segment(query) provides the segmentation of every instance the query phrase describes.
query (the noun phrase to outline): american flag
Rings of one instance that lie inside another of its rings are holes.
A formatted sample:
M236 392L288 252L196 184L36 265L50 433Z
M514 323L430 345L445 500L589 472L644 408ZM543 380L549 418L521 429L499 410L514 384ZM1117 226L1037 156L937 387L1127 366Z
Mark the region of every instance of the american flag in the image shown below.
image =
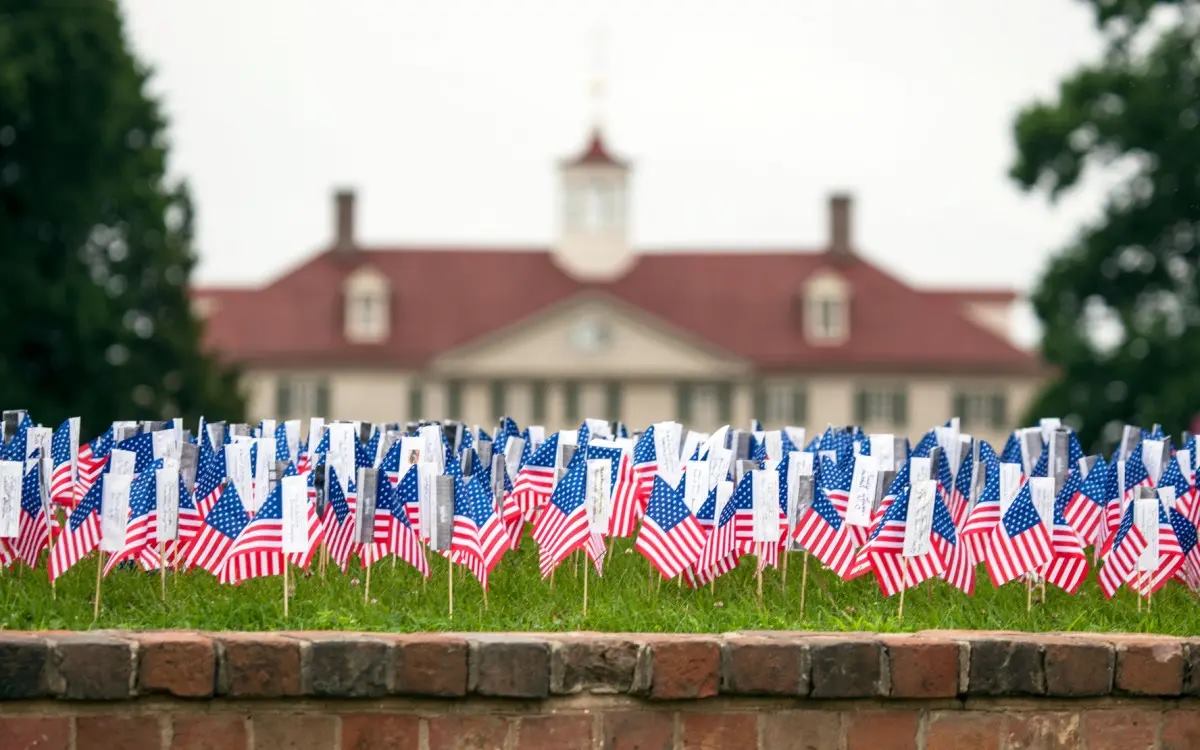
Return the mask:
M357 550L358 546L354 536L355 526L354 512L357 500L357 488L355 484L355 477L351 477L347 485L348 491L344 493L336 471L333 467L329 467L329 474L327 492L329 507L323 520L324 527L323 536L329 551L329 558L336 563L343 573L348 569L350 559Z
M379 501L376 510L376 521L382 516L388 517L386 543L389 552L416 568L424 576L428 577L430 573L424 546L417 532L410 521L406 509L409 503L416 505L418 496L418 471L416 466L410 466L408 470L398 484ZM380 543L379 531L380 526L377 521L375 540ZM382 482L381 485L391 484Z
M929 550L922 554L908 557L903 555L912 485L900 492L892 502L860 553L867 558L882 593L888 596L942 574L946 568L946 557L950 546L956 542L954 527L948 510L936 491L933 503Z
M1025 482L990 536L987 552L984 559L993 585L998 587L1026 573L1035 572L1043 567L1052 557L1051 536L1033 504L1030 482Z
M1200 590L1200 546L1198 546L1197 527L1187 516L1175 509L1170 509L1169 515L1184 561L1177 575L1192 591Z
M1068 522L1065 515L1065 510L1071 500L1077 496L1084 481L1081 477L1079 470L1071 471L1057 496L1054 508L1051 542L1052 558L1042 571L1046 581L1060 588L1070 594L1076 593L1087 575L1089 567L1083 541L1076 530Z
M236 487L230 482L220 494L216 503L205 517L204 526L195 538L187 553L185 567L189 568L197 566L218 577L222 575L227 553L250 520Z
M645 506L653 489L658 469L658 460L655 441L655 427L652 423L639 437L633 446L632 467L634 486L634 507L630 508L614 509L614 515L631 516L635 518L645 512ZM622 528L626 527L622 520Z
M1143 443L1139 443L1124 463L1124 495L1117 499L1114 494L1107 507L1105 517L1106 521L1107 537L1111 537L1121 522L1122 514L1125 505L1129 504L1135 496L1139 487L1153 487L1153 481L1146 468L1144 461Z
M9 542L7 538L0 538L0 569L10 566L16 558L16 554Z
M596 566L597 572L601 574L605 548L599 533L591 530L586 505L587 477L587 459L592 450L581 448L573 456L562 479L558 483L544 512L537 518L532 535L539 548L539 567L543 577L548 577L559 564L578 548L583 547Z
M100 513L102 498L102 482L93 481L87 492L70 515L63 533L58 535L50 557L48 568L50 581L54 581L98 546L101 534L100 521Z
M745 549L738 535L739 517L742 524L748 524L751 535L753 528L753 491L752 476L748 471L736 486L715 522L706 523L700 520L701 512L711 518L715 511L716 496L714 488L697 515L697 521L701 528L710 526L694 566L695 570L700 572L699 580L710 580L721 574L717 571L728 566L731 570ZM712 503L712 509L705 511L709 499Z
M857 545L842 514L833 503L826 487L822 486L817 488L811 505L797 523L795 538L826 567L843 579L849 576L855 561ZM821 459L820 474L831 475L838 471L837 467L827 459ZM831 484L840 484L840 480L835 480ZM848 470L844 465L841 471Z
M206 516L219 500L224 488L224 481L226 477L225 451L219 448L214 448L209 441L207 435L203 435L201 442L201 448L199 454L195 493L195 502L198 512L202 517Z
M125 439L116 445L117 449L129 451L135 454L135 460L134 473L140 473L150 468L154 465L155 458L153 450L153 432L143 432Z
M285 558L283 551L283 501L282 482L278 482L272 489L263 505L241 532L228 550L222 577L223 581L235 584L248 579L282 574ZM286 562L302 569L307 569L321 541L321 523L312 504L306 503L307 549L302 553L293 553L286 555ZM285 476L297 476L294 465L289 464Z
M76 497L82 497L87 494L97 481L108 461L113 445L113 432L111 425L106 431L92 440L80 446L77 457L78 486L76 490Z
M672 579L697 561L704 542L704 531L683 500L684 482L680 479L678 486L673 488L660 477L655 476L653 486L634 548L649 560L664 578Z
M53 434L51 442L51 460L53 467L50 486L50 500L69 509L74 507L78 498L76 494L77 488L71 452L71 418L62 422Z
M464 484L460 479L456 480L451 551L457 561L466 565L486 589L488 584L488 575L498 563L509 546L509 542L503 521L495 511L492 494L483 475L475 474Z
M733 551L723 557L718 558L715 550L710 551L710 546L723 540L714 540L713 533L716 528L716 512L717 488L713 487L706 499L697 510L695 516L706 536L705 541L697 561L687 572L687 581L693 588L705 585L735 568L740 554L732 540L732 515L727 521L728 548Z
M984 484L975 506L971 510L961 529L962 542L971 552L973 560L977 562L986 559L989 540L996 527L1000 522L1000 463L994 459L985 464Z
M961 528L970 509L970 496L972 489L971 482L974 469L974 459L972 451L966 451L960 462L959 467L953 482L953 487L946 486L947 494L947 504L955 524Z
M1016 431L1010 433L1001 452L1000 458L1000 462L1005 463L1021 463L1021 451L1020 442Z
M1130 502L1126 507L1119 524L1108 545L1103 557L1104 563L1098 574L1099 585L1106 598L1112 598L1116 592L1128 579L1135 570L1139 557L1147 545L1147 540L1134 523L1134 503Z
M27 457L27 450L28 430L34 425L29 415L25 414L14 435L8 437L6 442L0 445L0 459L18 461L24 461Z
M1113 499L1115 485L1110 482L1110 469L1104 458L1100 457L1084 479L1073 486L1074 494L1067 499L1063 514L1066 521L1078 534L1085 544L1096 540L1098 531L1105 516L1105 510ZM1115 506L1119 508L1119 501Z
M24 476L22 484L18 530L15 546L17 557L30 568L34 568L42 551L49 542L49 526L41 495L41 460L35 460L33 467Z
M520 429L516 422L510 417L504 416L500 419L493 443L493 455L503 455L507 446L508 440L513 437L520 437L521 433Z
M559 436L556 432L530 453L529 457L525 460L514 479L511 494L516 501L525 519L532 520L537 510L548 502L555 484L555 465ZM530 450L530 443L526 442L526 450Z
M129 559L136 559L146 570L155 569L158 564L157 551L154 547L156 540L157 516L157 503L155 470L151 468L139 473L134 479L130 487L129 500L123 549L109 555L106 559L103 572L106 577L120 562Z
M1184 563L1184 554L1174 528L1160 499L1158 505L1158 557L1155 569L1139 576L1135 575L1129 582L1132 588L1144 597L1157 591L1179 572Z
M638 522L645 510L645 503L649 495L640 495L644 472L641 476L635 471L634 456L627 450L623 450L616 471L616 478L614 484L612 509L610 517L609 536L627 538L633 534ZM649 473L652 481L654 472Z

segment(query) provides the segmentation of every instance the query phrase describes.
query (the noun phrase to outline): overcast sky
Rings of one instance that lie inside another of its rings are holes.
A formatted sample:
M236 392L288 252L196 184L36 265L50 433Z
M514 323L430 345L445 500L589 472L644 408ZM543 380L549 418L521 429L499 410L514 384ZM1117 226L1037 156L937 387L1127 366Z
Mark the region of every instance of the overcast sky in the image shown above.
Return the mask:
M826 237L825 195L836 188L855 193L857 243L869 256L917 283L1030 286L1046 260L1100 204L1097 188L1058 205L1020 194L1005 174L1012 157L1011 121L1020 104L1054 91L1058 77L1097 55L1100 45L1085 5L1073 0L908 1L858 0L655 2L380 2L122 0L135 49L154 69L153 89L163 98L171 122L172 170L190 181L197 201L201 283L262 282L304 258L330 238L330 190L342 184L358 189L360 238L369 243L439 242L550 243L556 231L556 160L580 149L596 112L589 85L599 72L606 81L602 119L612 147L633 161L633 234L638 247L816 247Z

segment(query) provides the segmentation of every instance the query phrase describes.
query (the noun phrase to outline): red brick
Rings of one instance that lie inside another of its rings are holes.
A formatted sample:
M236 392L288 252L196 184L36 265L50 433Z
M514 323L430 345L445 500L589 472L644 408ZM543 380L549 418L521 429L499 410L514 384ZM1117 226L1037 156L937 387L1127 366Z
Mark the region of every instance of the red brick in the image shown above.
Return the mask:
M1193 750L1200 747L1200 711L1192 710L1173 710L1163 713L1161 737L1161 750Z
M807 695L809 686L809 658L807 646L799 639L750 636L729 636L724 639L723 650L723 674L721 692L739 694L786 695L790 696Z
M76 717L76 750L145 750L162 747L162 731L159 720L154 717L138 715L95 715Z
M1036 713L1024 712L1007 714L1000 746L1005 750L1074 750L1082 746L1080 731L1080 717L1078 713L1073 712L1058 712Z
M1044 648L1044 664L1047 695L1071 697L1107 695L1112 691L1114 668L1114 656L1112 644L1091 636L1065 636L1047 639Z
M517 730L518 734L517 748L536 750L544 748L590 748L592 744L592 733L593 717L589 714L566 714L558 715L533 716L521 719Z
M324 715L276 713L255 713L251 718L255 748L269 748L273 750L327 750L336 746L336 722L334 716Z
M1115 685L1118 690L1139 695L1172 696L1181 694L1183 688L1184 668L1184 657L1181 643L1175 639L1144 637L1118 640L1116 647L1116 666Z
M903 698L923 698L956 697L959 691L960 657L962 646L958 642L927 637L890 636L883 639L890 665L891 696Z
M391 654L393 682L393 692L400 694L454 697L466 695L468 676L468 642L464 639L445 636L420 636L400 637L394 641Z
M846 731L846 750L916 750L919 711L915 710L909 711L851 711L846 716L848 725Z
M1005 715L978 711L960 711L938 712L930 715L926 732L926 750L961 750L966 747L975 750L998 750L1005 721Z
M386 748L416 748L419 742L419 730L420 720L418 716L378 714L346 714L341 717L342 734L341 745L342 750L382 750Z
M272 697L295 696L302 694L302 683L300 642L292 638L260 633L256 634L221 634L218 638L219 665L218 684L220 693L234 697Z
M428 750L491 750L504 747L509 734L510 722L503 717L482 715L467 715L463 716L441 715L428 719Z
M669 712L642 710L609 712L604 715L604 733L601 746L606 750L670 750L674 743L674 715Z
M70 742L70 718L66 716L50 717L25 716L0 717L0 750L67 750Z
M246 723L243 716L234 714L208 714L204 715L182 715L174 717L171 750L233 750L246 747L247 741Z
M753 746L757 733L757 715L752 713L689 713L680 713L682 728L682 747L686 750L731 750Z
M719 641L709 638L681 637L651 641L650 648L652 662L651 673L650 697L657 699L692 699L717 696L719 680L721 656Z
M215 647L210 638L198 634L182 633L150 633L136 634L139 648L138 692L164 692L181 697L205 697L213 695L215 679Z
M1086 711L1083 715L1081 722L1082 734L1088 750L1149 750L1155 747L1155 739L1160 719L1159 713L1133 708L1121 708Z
M842 716L836 711L799 710L771 710L762 713L762 748L791 748L795 750L821 750L840 747L842 732Z

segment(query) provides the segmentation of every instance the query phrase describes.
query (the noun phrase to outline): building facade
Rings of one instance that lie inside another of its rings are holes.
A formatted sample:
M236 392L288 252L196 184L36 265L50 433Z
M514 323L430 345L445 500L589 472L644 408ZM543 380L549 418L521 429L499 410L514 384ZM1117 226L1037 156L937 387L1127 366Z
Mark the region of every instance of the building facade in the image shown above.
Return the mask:
M201 287L192 291L195 308L206 324L206 345L221 357L240 365L251 418L320 416L377 421L448 417L488 426L503 414L550 428L576 424L585 416L619 419L636 426L673 418L701 430L758 417L769 426L788 424L815 429L854 422L876 432L916 433L957 414L964 429L997 441L1027 406L1044 372L1038 359L1009 341L1008 316L1016 295L1006 290L919 290L857 254L853 240L851 197L841 194L830 197L828 240L817 249L655 251L632 248L629 236L629 165L611 155L597 132L581 155L559 165L562 195L559 239L553 247L365 247L356 238L353 192L335 194L334 239L328 248L265 286L251 288Z

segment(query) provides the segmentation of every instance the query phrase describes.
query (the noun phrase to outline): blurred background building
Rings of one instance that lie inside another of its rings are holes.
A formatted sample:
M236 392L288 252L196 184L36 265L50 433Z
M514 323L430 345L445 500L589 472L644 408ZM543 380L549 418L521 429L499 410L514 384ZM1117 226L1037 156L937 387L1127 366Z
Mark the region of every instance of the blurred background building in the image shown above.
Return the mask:
M675 418L702 429L759 418L771 425L861 424L874 431L917 432L956 413L967 430L998 441L1030 402L1044 370L1037 358L1010 341L1009 311L1017 295L1008 289L920 289L912 286L856 251L853 196L837 192L828 198L828 236L806 248L706 247L668 251L630 246L629 163L615 155L597 129L580 154L559 164L559 232L553 246L364 246L356 236L355 193L341 189L333 197L333 238L328 247L261 287L194 287L193 307L206 323L206 348L241 367L249 418L329 415L378 421L445 416L488 425L501 415L560 428L592 415L641 425Z

